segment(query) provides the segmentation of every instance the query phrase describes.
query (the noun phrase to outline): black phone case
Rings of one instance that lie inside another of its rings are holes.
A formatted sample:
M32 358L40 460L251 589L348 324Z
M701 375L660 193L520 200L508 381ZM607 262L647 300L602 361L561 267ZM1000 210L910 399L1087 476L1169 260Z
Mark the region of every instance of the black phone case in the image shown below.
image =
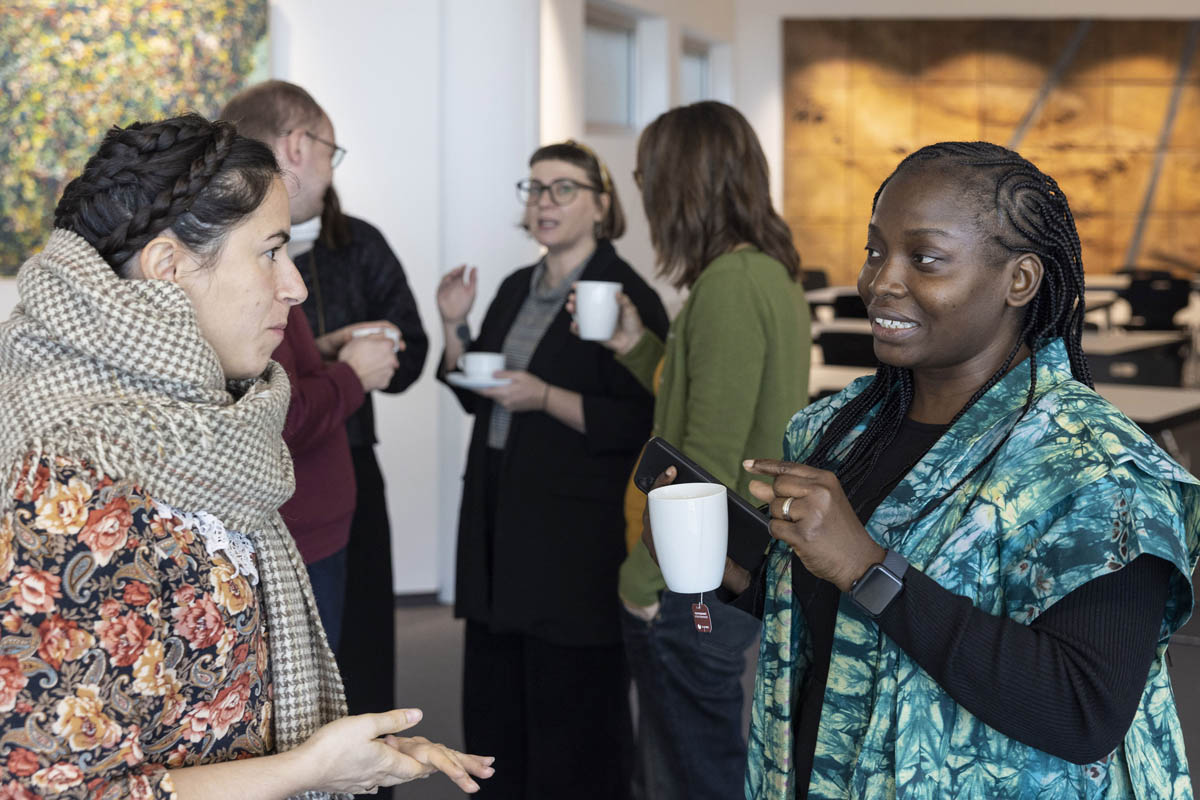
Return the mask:
M727 554L737 564L752 571L761 563L763 554L772 539L769 529L770 518L765 508L760 510L727 486L729 513L728 543ZM647 442L634 475L634 483L643 493L648 493L655 479L671 465L677 468L676 483L721 483L717 479L662 438L654 437Z

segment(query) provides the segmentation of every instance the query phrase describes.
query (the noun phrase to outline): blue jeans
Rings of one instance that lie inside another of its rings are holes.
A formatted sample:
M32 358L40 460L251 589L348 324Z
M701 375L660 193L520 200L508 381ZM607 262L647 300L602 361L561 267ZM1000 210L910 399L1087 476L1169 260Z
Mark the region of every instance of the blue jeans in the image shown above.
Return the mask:
M319 614L331 649L336 653L339 644L346 589L346 565L347 549L343 548L333 554L306 566Z
M743 797L747 748L742 729L743 692L741 682L746 666L746 652L761 628L759 619L707 596L713 631L704 635L695 630L691 606L699 597L663 591L658 616L648 624L622 609L622 625L628 660L637 691L638 710L634 789L635 800L726 800Z

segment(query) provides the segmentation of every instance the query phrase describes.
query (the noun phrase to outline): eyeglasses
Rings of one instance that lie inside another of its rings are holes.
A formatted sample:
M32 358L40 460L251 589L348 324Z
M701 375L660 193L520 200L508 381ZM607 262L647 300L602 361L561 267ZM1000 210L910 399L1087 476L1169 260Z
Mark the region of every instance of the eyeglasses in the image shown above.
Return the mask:
M326 140L306 130L304 135L313 140L326 145L332 149L330 160L331 168L336 168L343 160L347 152L345 148L340 146L335 142Z
M535 206L540 202L543 192L548 192L553 203L558 206L565 206L570 204L575 198L579 189L588 190L598 193L602 191L597 187L581 183L568 178L560 178L548 184L544 184L539 181L528 179L520 181L516 184L518 197L525 206Z

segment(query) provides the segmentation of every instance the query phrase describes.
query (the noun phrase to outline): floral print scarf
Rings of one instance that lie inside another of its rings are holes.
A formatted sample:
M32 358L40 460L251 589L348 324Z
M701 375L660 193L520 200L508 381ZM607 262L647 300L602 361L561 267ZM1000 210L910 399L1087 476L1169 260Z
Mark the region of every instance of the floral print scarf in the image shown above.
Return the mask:
M811 798L1109 798L1192 797L1183 741L1164 658L1168 637L1188 619L1192 606L1191 574L1200 553L1200 484L1119 411L1072 377L1063 341L1052 340L1037 351L1037 394L1032 407L1018 423L1030 380L1028 361L1015 367L948 430L872 515L866 529L881 545L895 550L950 591L969 597L980 609L1027 624L1081 584L1122 567L1145 552L1176 565L1154 662L1137 712L1121 746L1100 762L1077 766L1002 735L961 707L844 595L840 604L809 790ZM811 656L803 615L793 606L790 548L776 541L769 556L764 624L753 703L746 797L777 800L795 797L791 722L797 687L802 684ZM785 458L803 462L833 415L873 379L866 378L795 415L785 435ZM918 522L911 521L959 482L998 444L1015 422L1015 429L996 457ZM839 448L842 456L867 424L865 419Z

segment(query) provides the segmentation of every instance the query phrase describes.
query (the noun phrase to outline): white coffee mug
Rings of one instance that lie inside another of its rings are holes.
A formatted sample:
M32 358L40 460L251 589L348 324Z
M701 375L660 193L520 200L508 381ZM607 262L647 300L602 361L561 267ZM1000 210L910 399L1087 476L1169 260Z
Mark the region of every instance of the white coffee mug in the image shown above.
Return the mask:
M726 489L723 485L706 483L686 483L662 486L651 491L648 496L650 522L657 559L668 588L674 592L687 594L712 591L720 585L723 578L728 538L728 514Z
M495 372L505 369L505 357L503 353L469 352L463 354L458 360L457 365L466 377L474 379L492 378Z
M617 282L599 281L578 281L575 285L575 320L578 326L580 339L603 341L612 338L619 316L619 306L615 295L622 290L622 284Z

